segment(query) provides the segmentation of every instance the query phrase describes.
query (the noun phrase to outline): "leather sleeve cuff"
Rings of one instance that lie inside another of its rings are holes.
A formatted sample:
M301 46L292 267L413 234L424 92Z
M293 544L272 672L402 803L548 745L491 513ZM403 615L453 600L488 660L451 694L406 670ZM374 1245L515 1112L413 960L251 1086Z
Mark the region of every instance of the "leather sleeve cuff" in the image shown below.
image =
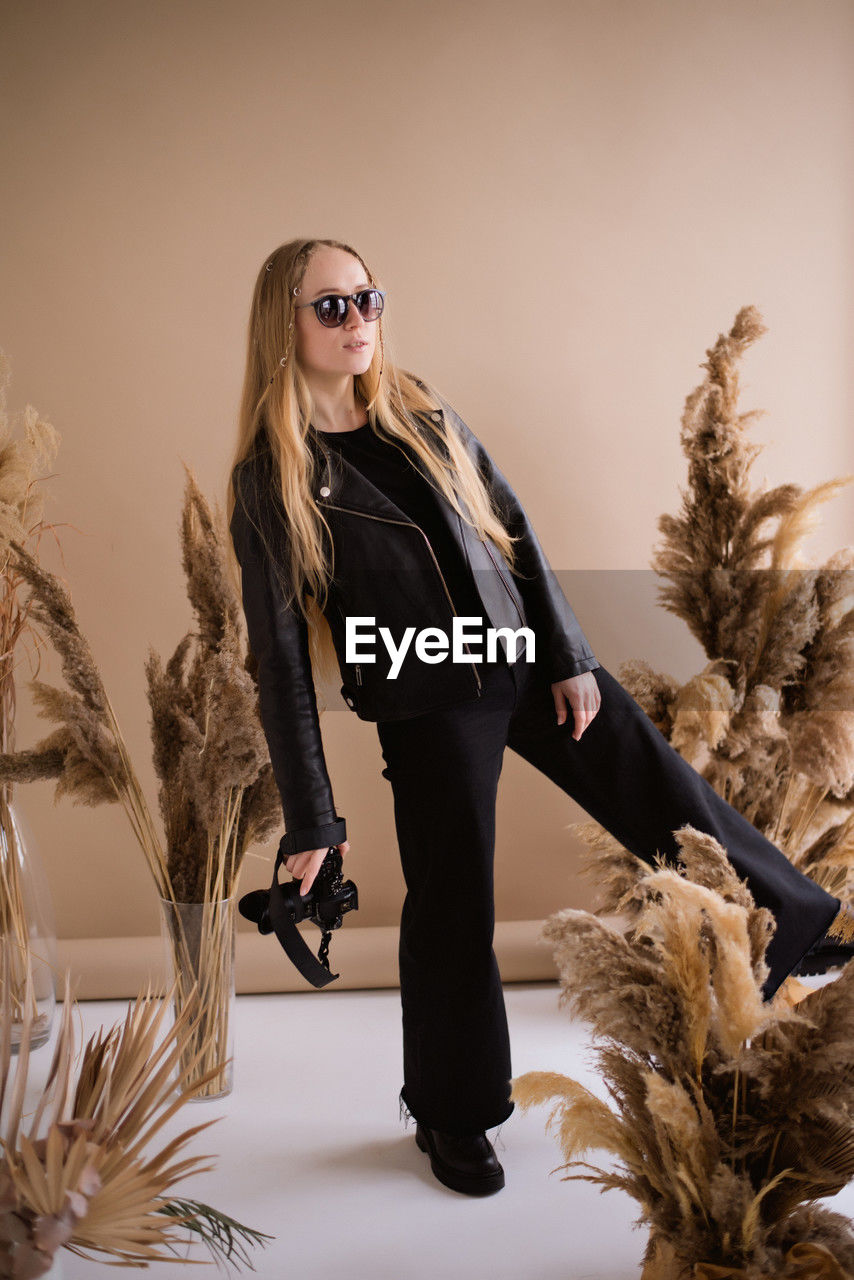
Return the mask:
M282 860L301 852L340 844L347 840L345 817L339 817L334 821L285 833L280 840L279 851Z

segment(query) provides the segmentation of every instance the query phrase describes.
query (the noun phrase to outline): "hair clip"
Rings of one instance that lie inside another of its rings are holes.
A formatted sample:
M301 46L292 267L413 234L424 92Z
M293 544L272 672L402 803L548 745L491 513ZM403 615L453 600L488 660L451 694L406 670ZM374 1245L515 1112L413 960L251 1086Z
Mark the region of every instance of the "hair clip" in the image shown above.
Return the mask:
M277 367L286 367L287 357L282 357L279 361ZM275 375L275 371L274 374L269 380L270 384L274 381Z

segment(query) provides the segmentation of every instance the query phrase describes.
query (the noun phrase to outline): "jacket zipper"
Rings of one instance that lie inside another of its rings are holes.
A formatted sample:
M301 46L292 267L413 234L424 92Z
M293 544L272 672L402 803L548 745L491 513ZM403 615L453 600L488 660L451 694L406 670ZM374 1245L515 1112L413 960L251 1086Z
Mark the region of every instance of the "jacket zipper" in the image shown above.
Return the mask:
M518 604L515 599L505 578L492 553L488 543L484 542L484 545L492 561L497 573L510 597L521 623L525 626L525 622L519 609Z
M413 465L411 460L404 450L396 441L392 440L391 442L406 459L411 465ZM435 487L429 479L421 473L419 468L419 472L427 482L433 490L437 493L440 498L444 497ZM425 536L425 540L427 540L428 547L430 550L437 568L440 574L440 578L442 576L435 555L432 550L432 548L429 543L429 539L426 539L426 533ZM453 603L451 599L450 595L447 590L446 586L445 588L453 610ZM519 612L518 607L516 607L516 611L520 617L520 621L523 621ZM509 589L506 583L504 583L505 587L509 594ZM416 426L417 431L421 432L421 428ZM478 682L479 688L481 683L478 676ZM456 614L456 610L454 610L455 616L459 616ZM475 669L475 674L477 675L476 667ZM444 584L444 578L443 580L443 586ZM423 529L421 532L423 533ZM500 577L500 570L499 575ZM515 606L515 600L514 603Z
M423 537L436 569L455 617L459 616L453 604L452 598L432 547L427 536L422 529L413 522L397 520L389 517L382 517L322 501L323 506L333 509L388 523L394 523L417 530ZM482 682L475 663L472 659L471 663L479 691L482 689ZM361 683L360 672L357 666L357 683ZM467 652L469 646L465 645Z
M515 610L523 627L525 622L517 603L509 586L487 543L483 542L492 561L498 575L513 604ZM409 462L410 461L407 454L395 441L391 441Z

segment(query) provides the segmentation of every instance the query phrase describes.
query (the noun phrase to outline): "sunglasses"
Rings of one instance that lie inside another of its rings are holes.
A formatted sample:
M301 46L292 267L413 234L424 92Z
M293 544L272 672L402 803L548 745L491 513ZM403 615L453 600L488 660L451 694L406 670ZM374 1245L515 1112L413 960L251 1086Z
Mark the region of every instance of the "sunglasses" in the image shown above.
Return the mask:
M376 321L383 312L386 293L375 288L369 288L350 295L327 294L307 304L298 304L294 309L302 309L306 307L313 307L320 323L326 327L338 327L344 323L348 315L350 300L354 303L362 319L369 322Z

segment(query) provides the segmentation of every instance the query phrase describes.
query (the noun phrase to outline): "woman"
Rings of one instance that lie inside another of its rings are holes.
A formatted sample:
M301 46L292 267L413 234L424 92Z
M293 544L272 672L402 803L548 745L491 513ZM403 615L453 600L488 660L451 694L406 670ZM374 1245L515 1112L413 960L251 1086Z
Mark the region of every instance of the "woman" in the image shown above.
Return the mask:
M767 1000L840 911L840 902L804 875L684 761L620 684L600 665L559 587L520 502L484 447L444 399L387 358L382 316L384 295L358 252L334 240L294 240L283 245L262 265L253 295L239 437L227 500L251 651L257 663L260 711L286 821L279 856L307 892L330 845L349 853L345 820L336 812L319 727L313 675L340 670L344 700L361 718L375 722L393 796L396 830L406 885L399 946L404 1068L401 1108L416 1119L416 1139L440 1182L466 1194L489 1194L504 1186L504 1174L485 1132L512 1114L510 1048L500 975L493 950L493 865L496 793L505 745L536 766L634 853L651 863L658 849L677 861L674 831L687 822L719 839L759 905L770 907L778 925L768 950Z

